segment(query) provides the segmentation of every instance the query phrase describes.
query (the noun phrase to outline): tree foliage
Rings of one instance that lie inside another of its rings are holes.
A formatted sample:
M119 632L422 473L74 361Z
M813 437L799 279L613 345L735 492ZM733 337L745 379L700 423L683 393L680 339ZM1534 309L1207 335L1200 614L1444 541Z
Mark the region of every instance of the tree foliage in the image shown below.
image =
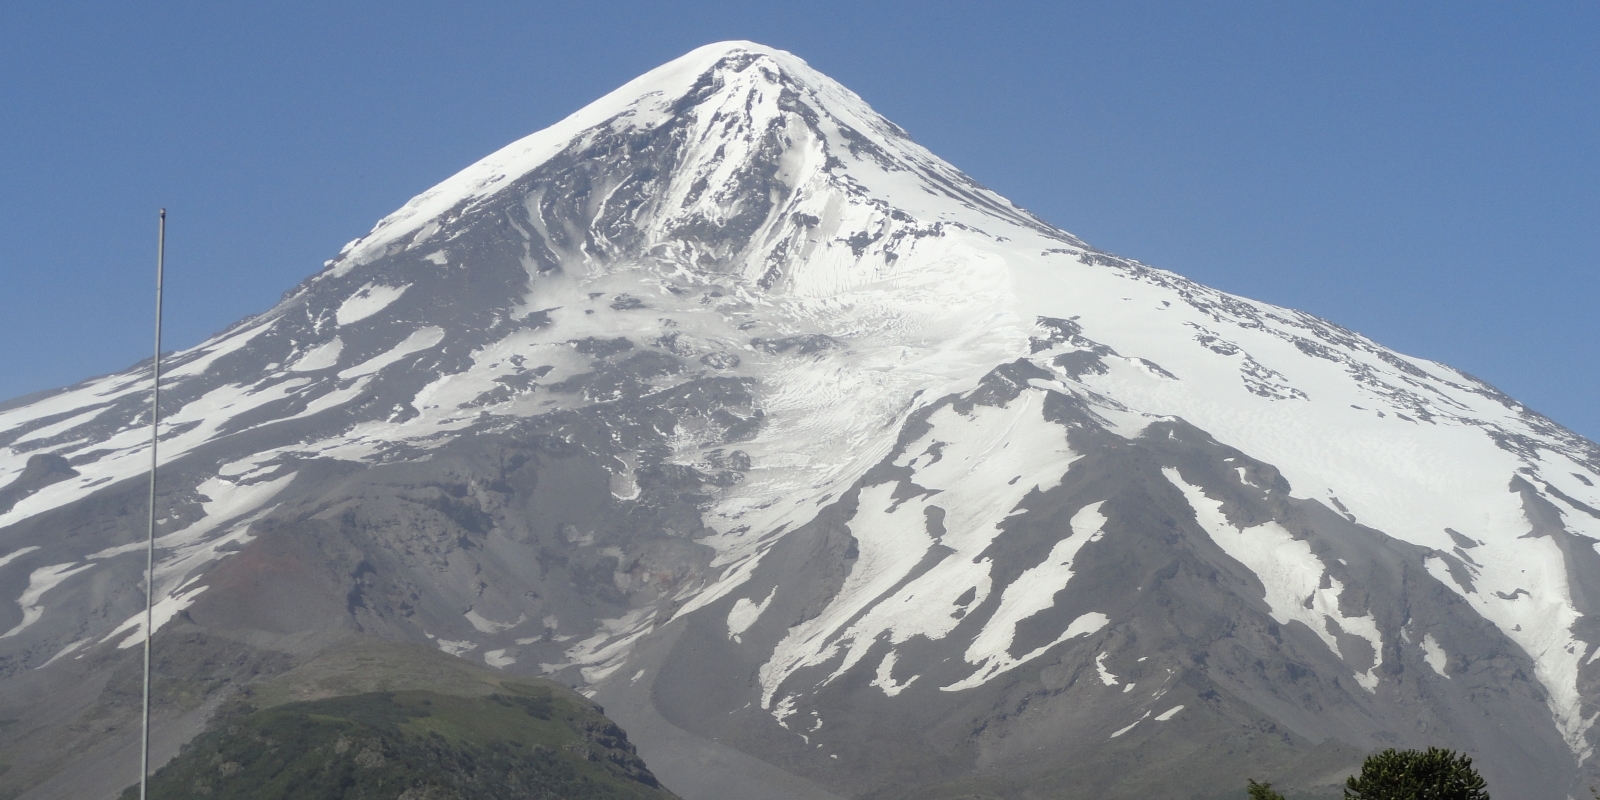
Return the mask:
M1270 783L1258 783L1253 779L1249 779L1247 788L1249 800L1286 800L1281 794L1273 790Z
M1348 800L1490 800L1485 783L1473 767L1471 758L1448 750L1430 747L1427 751L1387 749L1366 759L1359 775L1347 779L1344 797Z

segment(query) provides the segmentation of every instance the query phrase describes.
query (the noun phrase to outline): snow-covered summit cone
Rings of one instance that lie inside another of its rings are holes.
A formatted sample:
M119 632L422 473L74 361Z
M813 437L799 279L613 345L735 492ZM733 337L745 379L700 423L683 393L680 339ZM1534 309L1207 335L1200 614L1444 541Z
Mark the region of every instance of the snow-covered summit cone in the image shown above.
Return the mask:
M172 358L165 395L157 624L192 697L299 662L352 634L419 640L504 669L558 675L606 702L666 784L687 797L1017 795L1064 784L1081 797L1141 796L1180 777L1199 796L1237 788L1244 774L1315 787L1378 746L1440 744L1470 751L1490 777L1498 797L1549 796L1593 781L1600 579L1600 449L1457 370L1395 353L1325 320L1232 296L1092 248L974 183L798 57L747 42L698 49L458 173L388 217L270 310ZM7 715L70 737L72 758L103 758L126 740L83 722L122 713L115 676L138 642L145 441L140 370L0 408L0 591L18 599L0 641ZM0 744L10 784L46 796L91 796L49 736ZM50 691L85 681L106 689L66 702Z

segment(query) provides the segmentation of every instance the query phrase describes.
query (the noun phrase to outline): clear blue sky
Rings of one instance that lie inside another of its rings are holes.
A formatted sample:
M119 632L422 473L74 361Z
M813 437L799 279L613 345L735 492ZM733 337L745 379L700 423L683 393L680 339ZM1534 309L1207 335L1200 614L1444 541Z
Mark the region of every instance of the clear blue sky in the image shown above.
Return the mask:
M0 399L123 368L147 355L156 207L170 207L168 345L186 348L246 314L260 311L406 199L509 141L553 122L634 76L703 43L741 37L789 50L851 87L927 146L990 187L1096 245L1240 294L1314 312L1410 354L1444 361L1477 375L1593 440L1600 431L1600 4L1589 2L1184 3L712 2L689 4L626 2L13 2L0 3Z

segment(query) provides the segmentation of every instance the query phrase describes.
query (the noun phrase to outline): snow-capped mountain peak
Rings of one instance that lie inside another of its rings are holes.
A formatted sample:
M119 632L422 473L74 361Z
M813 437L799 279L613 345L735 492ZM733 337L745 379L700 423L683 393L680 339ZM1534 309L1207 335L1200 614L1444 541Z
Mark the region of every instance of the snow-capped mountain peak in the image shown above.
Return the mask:
M900 128L877 114L859 97L790 53L738 40L703 46L630 82L560 122L506 146L417 197L383 220L366 236L350 243L331 265L335 276L373 259L403 240L416 247L473 208L570 148L596 140L652 131L682 117L681 163L673 163L674 190L658 197L657 209L668 215L658 223L669 229L727 212L714 198L736 187L729 180L749 179L751 170L774 173L783 187L796 191L819 173L843 172L847 152L852 183L878 196L897 193L924 217L969 214L973 206L1054 233L998 196L988 192L910 140Z
M1245 765L1302 777L1378 744L1449 740L1497 775L1537 772L1550 792L1576 786L1593 766L1600 463L1597 447L1453 368L1399 354L1323 319L1223 293L1093 247L1038 220L923 149L845 88L783 51L738 41L700 48L480 161L405 204L269 310L169 359L156 623L161 631L203 631L298 654L351 631L422 641L503 669L554 674L617 707L658 774L725 796L743 775L774 797L848 793L1080 771L1160 740L1177 748L1149 769L1227 788ZM0 581L16 598L6 663L48 676L98 669L141 630L137 507L148 457L141 369L0 410ZM1271 730L1274 745L1194 756L1193 743ZM1485 714L1512 722L1517 740L1469 722Z

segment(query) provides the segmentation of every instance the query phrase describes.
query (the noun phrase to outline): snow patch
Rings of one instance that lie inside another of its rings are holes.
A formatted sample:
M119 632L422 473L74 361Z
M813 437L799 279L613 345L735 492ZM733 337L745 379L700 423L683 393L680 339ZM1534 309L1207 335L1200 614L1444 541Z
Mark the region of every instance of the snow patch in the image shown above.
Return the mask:
M441 638L436 638L436 644L440 650L454 656L461 656L476 649L479 645L469 640L448 640Z
M1424 652L1424 660L1435 672L1446 679L1450 677L1445 671L1447 657L1442 647L1430 632L1429 633L1424 635L1421 645Z
M305 372L325 369L336 365L343 348L343 342L338 336L313 348L294 361L288 368L291 372Z
M472 626L482 633L491 634L502 632L516 627L527 621L526 614L520 615L515 622L495 622L484 617L473 610L469 610L463 615Z
M1100 678L1105 686L1114 686L1119 684L1118 678L1105 667L1104 661L1110 654L1106 652L1103 652L1095 657L1095 665Z
M870 684L882 689L887 696L894 697L917 680L921 676L913 676L902 683L896 682L892 675L897 658L895 651L889 650L876 670L875 678Z
M409 284L396 287L369 283L361 288L342 303L335 313L336 325L345 326L369 317L381 311L403 295L409 287Z
M740 598L733 605L728 614L727 621L730 638L736 639L754 624L776 596L778 588L774 587L767 597L758 604L746 598Z

